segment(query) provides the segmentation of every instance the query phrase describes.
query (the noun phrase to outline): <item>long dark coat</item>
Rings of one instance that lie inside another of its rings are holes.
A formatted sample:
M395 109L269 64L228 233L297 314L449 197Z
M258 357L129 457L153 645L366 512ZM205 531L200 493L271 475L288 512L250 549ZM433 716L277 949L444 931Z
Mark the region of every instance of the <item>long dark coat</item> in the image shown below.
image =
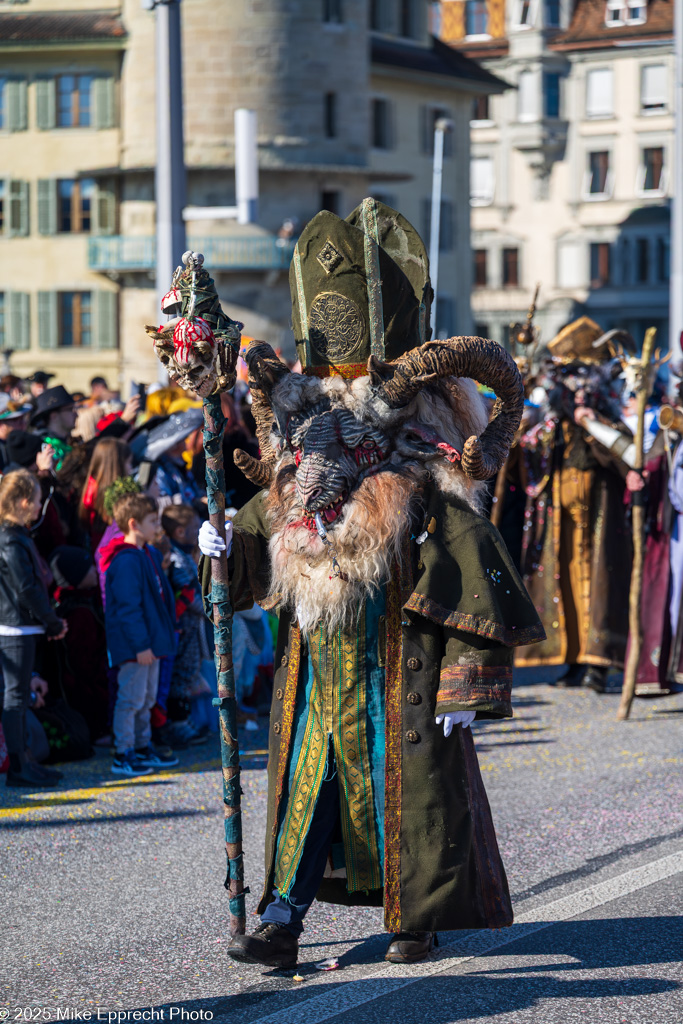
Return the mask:
M424 522L435 528L421 547L407 538L403 569L396 568L387 590L386 641L385 880L384 890L348 894L344 879L325 878L317 898L338 903L384 906L386 928L390 931L504 927L512 923L511 901L470 729L456 728L448 739L433 719L440 713L474 708L479 718L511 717L512 652L516 645L542 640L544 632L499 534L490 523L457 500L433 491L426 499ZM278 830L285 801L296 692L301 683L304 639L288 611L280 612L269 748L269 785L265 856L266 882L259 912L270 902ZM262 494L257 496L236 516L230 581L236 609L255 599L263 603L268 574L267 533ZM207 565L201 567L205 593L209 590Z

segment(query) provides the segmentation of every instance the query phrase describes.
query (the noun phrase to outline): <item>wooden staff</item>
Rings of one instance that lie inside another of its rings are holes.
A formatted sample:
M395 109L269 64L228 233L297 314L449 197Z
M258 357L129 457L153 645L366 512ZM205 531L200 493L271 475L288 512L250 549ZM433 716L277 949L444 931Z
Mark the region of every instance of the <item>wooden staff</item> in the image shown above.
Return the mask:
M643 490L633 494L632 505L633 561L629 600L629 621L630 645L625 671L621 699L617 715L619 721L628 719L635 692L637 670L641 655L643 638L641 615L645 539L644 535L645 519L645 494ZM649 370L654 350L656 328L647 328L641 354L637 408L638 417L635 444L636 451L634 469L642 474L644 459L645 410L650 387Z
M211 558L211 601L214 627L214 657L216 669L218 697L212 701L219 710L223 789L225 843L227 866L225 885L229 895L230 933L232 937L246 932L244 869L242 844L241 796L236 694L232 654L232 626L233 616L230 598L227 554L224 549L219 558ZM206 481L209 517L211 523L225 542L225 484L223 444L225 421L219 394L213 394L203 400L204 423L203 442L206 464Z
M220 393L233 386L235 379L234 366L238 352L241 324L232 321L223 313L212 281L203 270L204 256L190 251L183 255L184 270L180 266L174 275L172 287L182 305L182 317L174 323L172 341L167 331L147 330L155 339L155 349L164 366L173 369L172 378L187 390L193 390L193 380L188 375L188 353L197 340L206 345L206 328L212 329L213 344L218 344L216 391L203 399L204 428L203 433L209 520L225 543L225 481L223 445L225 423ZM230 935L234 936L246 932L244 872L242 838L240 771L235 684L232 656L232 611L230 599L227 553L224 549L219 558L211 558L211 591L208 599L211 605L214 630L214 658L216 667L218 696L212 703L218 708L222 765L225 845L227 860L227 873L224 885L229 894ZM181 365L175 359L176 332L180 332L183 360Z

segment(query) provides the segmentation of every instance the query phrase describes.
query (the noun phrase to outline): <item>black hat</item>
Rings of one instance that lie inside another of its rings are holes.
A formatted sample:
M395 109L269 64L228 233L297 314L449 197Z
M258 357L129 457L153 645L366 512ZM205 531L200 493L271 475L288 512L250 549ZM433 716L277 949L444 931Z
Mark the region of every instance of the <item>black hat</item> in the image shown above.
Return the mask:
M38 370L24 380L30 383L36 383L46 385L49 383L50 379L54 377L54 373Z
M61 384L46 390L35 399L35 409L31 419L31 424L35 424L39 419L47 419L50 413L55 412L63 408L69 407L74 405L74 399Z
M11 432L5 442L8 463L13 463L23 467L28 467L34 464L37 454L41 451L42 441L40 437L22 430L16 430Z
M50 560L50 567L56 582L59 587L69 586L78 587L83 580L93 564L92 558L87 550L73 546L60 546L54 550Z

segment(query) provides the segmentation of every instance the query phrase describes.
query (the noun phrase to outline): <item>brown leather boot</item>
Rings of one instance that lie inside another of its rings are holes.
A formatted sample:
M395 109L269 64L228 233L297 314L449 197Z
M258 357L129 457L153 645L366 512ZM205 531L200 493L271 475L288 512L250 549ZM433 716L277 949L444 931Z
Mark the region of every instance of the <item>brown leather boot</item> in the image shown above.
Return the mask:
M259 925L252 934L235 936L229 944L227 952L232 959L242 962L259 964L270 967L290 968L296 966L298 955L298 939L285 927L277 923L267 922Z
M412 963L424 960L438 943L438 938L435 932L401 932L393 936L387 949L385 960L394 963Z

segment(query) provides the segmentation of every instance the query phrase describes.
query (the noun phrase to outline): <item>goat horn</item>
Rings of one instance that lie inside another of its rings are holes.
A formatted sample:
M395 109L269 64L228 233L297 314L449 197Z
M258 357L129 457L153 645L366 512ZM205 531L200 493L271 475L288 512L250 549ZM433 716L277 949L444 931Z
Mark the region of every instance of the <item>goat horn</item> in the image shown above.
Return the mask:
M260 461L241 450L236 450L234 457L235 464L251 482L266 489L271 483L276 455L270 442L270 436L273 420L270 397L273 388L290 370L276 355L271 346L261 341L252 341L247 349L246 358L249 369L249 384L251 389L252 403L251 409L256 423L256 433L261 455Z
M487 479L495 475L504 463L521 420L524 401L524 386L518 369L510 354L496 342L476 337L457 337L442 341L431 341L403 355L392 363L393 373L392 378L376 386L376 395L392 408L402 408L413 400L425 384L443 377L465 377L472 378L493 390L497 396L491 420L481 436L472 435L464 445L461 464L463 471L473 479Z
M235 464L248 479L257 486L261 488L268 488L272 482L273 470L272 464L263 460L256 459L241 449L236 449L233 455L233 459Z

